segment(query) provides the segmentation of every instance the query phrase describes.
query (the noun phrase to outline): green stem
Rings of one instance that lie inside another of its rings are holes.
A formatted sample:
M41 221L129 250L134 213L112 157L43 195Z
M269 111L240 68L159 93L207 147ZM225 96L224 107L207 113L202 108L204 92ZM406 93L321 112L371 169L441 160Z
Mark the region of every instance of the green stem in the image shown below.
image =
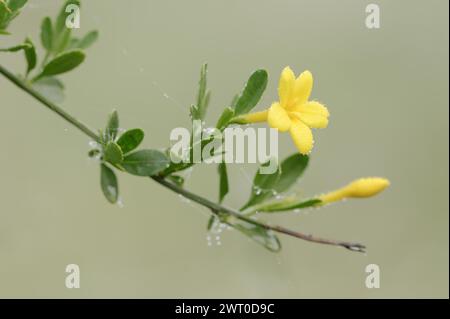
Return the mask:
M95 141L100 142L100 138L94 131L89 128L84 124L66 112L61 108L47 99L28 85L22 81L6 69L0 65L0 74L4 75L8 79L21 89L23 90L43 104L48 108L54 112L79 129Z
M312 242L331 245L344 247L350 250L355 251L364 252L365 246L357 243L352 243L341 241L331 240L315 237L314 236L293 231L280 226L272 225L267 224L242 215L240 212L213 202L205 198L188 191L168 181L164 177L158 176L152 176L151 178L158 183L166 188L187 198L211 210L212 214L219 215L225 213L238 219L266 229ZM88 136L98 142L101 141L100 137L85 125L66 112L61 108L44 97L0 65L0 73L24 91L36 99L48 108L79 129Z

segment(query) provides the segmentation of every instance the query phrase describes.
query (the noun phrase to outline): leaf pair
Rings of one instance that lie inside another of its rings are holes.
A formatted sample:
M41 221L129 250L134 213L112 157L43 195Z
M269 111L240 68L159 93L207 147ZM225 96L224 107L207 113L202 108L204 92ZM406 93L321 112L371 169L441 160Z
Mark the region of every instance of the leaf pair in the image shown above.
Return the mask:
M151 176L156 174L163 170L168 164L168 160L164 153L157 150L141 150L134 152L122 157L120 149L113 141L108 145L115 145L113 151L111 147L107 147L105 151L105 161L122 170L122 169L133 175L142 176ZM101 184L102 190L107 200L112 203L116 203L118 198L118 182L113 170L108 167L105 163L101 163ZM114 156L110 153L115 152Z
M109 118L105 131L102 133L104 146L103 153L105 161L126 171L131 174L141 176L151 176L166 168L168 164L168 160L165 154L157 150L141 150L130 153L140 145L144 138L144 132L139 128L128 130L119 136L119 119L117 111L113 111Z
M85 55L82 50L88 47L98 38L98 31L92 31L83 38L83 45L70 45L81 40L72 37L72 29L66 26L66 21L71 13L66 10L71 6L75 6L79 7L81 5L79 0L67 0L64 4L54 22L50 17L44 18L41 24L41 31L40 35L41 43L46 51L46 57L43 62L44 66L40 74L35 77L33 81L37 81L42 78L62 74L71 71L82 63L85 59ZM50 62L46 60L50 58Z
M32 80L33 86L42 94L54 102L61 102L64 96L63 91L64 87L55 76L69 72L76 68L84 62L86 56L83 51L93 44L98 39L98 32L93 30L80 39L72 36L72 29L66 26L66 21L71 13L66 10L71 5L80 6L80 0L69 0L64 3L54 23L50 17L44 18L41 25L41 30L40 37L42 46L46 49L46 54L43 62L43 66L39 73ZM29 62L27 74L31 71Z
M72 29L65 24L72 13L68 9L72 7L80 7L81 4L79 0L67 0L60 11L54 22L50 17L45 17L41 24L41 42L43 47L47 50L47 55L56 56L68 50L79 49L86 49L96 41L98 37L98 32L93 30L80 39L72 36Z
M109 202L116 203L118 196L118 183L114 171L105 164L108 163L119 169L138 176L152 176L162 171L168 166L169 162L168 158L164 153L157 150L143 150L133 151L142 143L144 136L144 132L138 128L125 131L124 133L119 136L119 117L115 110L109 117L106 128L102 134L102 150L98 152L103 153L101 168L101 182L102 190Z
M91 45L97 41L99 34L96 30L88 32L84 37L80 38L73 37L69 38L68 43L63 43L62 47L60 43L59 37L67 38L67 34L64 34L64 32L71 32L59 29L53 28L53 24L50 17L46 17L42 22L41 27L41 42L43 47L50 53L57 54L67 49L88 49ZM64 17L65 12L59 13Z

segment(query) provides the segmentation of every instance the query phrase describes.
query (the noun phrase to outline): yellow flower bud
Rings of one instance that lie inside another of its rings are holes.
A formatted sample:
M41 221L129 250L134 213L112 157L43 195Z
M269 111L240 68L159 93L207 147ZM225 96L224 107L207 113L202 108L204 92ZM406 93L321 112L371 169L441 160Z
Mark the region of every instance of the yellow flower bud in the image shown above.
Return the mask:
M337 201L342 200L346 198L364 198L373 196L379 193L390 185L390 181L384 178L374 177L370 178L361 178L354 181L342 188L337 190L320 196L319 198L322 202L322 204L326 204Z

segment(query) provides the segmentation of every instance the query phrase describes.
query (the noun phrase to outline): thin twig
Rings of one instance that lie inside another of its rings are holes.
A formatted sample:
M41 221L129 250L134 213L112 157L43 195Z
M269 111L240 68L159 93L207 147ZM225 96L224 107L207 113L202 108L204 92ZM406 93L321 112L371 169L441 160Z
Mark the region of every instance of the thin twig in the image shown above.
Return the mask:
M366 247L362 244L321 238L315 236L294 231L280 226L267 224L242 215L240 212L222 205L220 205L200 196L180 187L173 183L172 183L161 177L153 176L151 178L160 184L185 197L199 204L210 209L215 214L222 212L254 225L262 227L262 228L298 238L308 241L316 243L340 246L353 251L364 252Z
M0 65L0 73L2 74L13 83L43 104L48 108L54 112L79 129L91 138L100 143L100 137L92 130L84 124L71 115L64 111L63 109L47 99L38 92Z
M233 209L220 205L200 196L186 190L174 184L159 176L152 176L151 178L161 185L211 210L214 214L225 213L241 220L266 229L316 243L340 246L353 251L364 252L366 247L361 244L320 238L310 235L298 232L279 226L267 224L245 216ZM8 79L21 89L36 99L48 108L79 129L88 136L98 142L101 140L98 135L84 124L66 112L60 107L47 99L28 85L0 65L0 74L2 74Z

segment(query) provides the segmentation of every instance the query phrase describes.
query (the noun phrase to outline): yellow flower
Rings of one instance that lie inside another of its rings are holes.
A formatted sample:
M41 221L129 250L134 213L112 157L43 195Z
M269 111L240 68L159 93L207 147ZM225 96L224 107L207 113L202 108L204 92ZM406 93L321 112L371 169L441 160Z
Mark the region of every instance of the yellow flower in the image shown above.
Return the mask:
M319 196L319 199L323 202L320 204L326 204L337 201L342 200L346 198L364 198L373 196L381 192L390 185L390 181L384 178L374 177L369 178L361 178L356 180L344 187L335 191Z
M239 117L237 121L241 123L254 123L267 121L270 126L277 129L282 132L289 131L296 146L301 154L309 154L313 146L313 136L310 128L325 128L328 124L329 113L326 107L318 102L309 100L313 84L313 79L312 74L308 71L303 72L296 78L290 67L286 67L281 74L279 85L279 102L273 103L269 109L265 111L247 114Z

